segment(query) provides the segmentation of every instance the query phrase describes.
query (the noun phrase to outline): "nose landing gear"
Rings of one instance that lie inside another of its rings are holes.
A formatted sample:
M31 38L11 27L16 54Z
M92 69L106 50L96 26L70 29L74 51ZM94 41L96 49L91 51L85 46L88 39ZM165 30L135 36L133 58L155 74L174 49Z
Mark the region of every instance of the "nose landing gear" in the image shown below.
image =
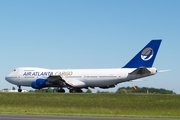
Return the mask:
M22 92L21 86L17 86L20 88L18 88L18 92Z

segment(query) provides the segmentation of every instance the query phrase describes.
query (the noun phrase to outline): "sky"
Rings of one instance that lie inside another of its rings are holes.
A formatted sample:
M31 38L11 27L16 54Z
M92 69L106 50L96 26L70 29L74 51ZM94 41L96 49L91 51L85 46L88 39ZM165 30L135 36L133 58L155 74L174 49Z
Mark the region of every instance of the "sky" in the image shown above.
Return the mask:
M116 91L119 87L123 87L136 85L140 87L147 87L162 88L172 90L178 94L180 94L180 80L178 76L180 71L180 66L179 62L180 58L180 33L180 6L180 0L119 0L37 0L31 0L27 1L21 0L0 0L0 45L1 65L0 69L1 73L0 78L0 89L16 87L5 80L5 76L18 67L39 67L53 69L67 69L112 68L119 68L125 65L133 57L152 39L162 39L162 42L153 66L160 70L172 69L171 71L160 73L150 77L139 79L142 81L132 82L127 82L123 84L119 84L114 88L107 89L106 91ZM30 89L32 88L22 87L24 89ZM97 88L94 90L103 90L101 89Z

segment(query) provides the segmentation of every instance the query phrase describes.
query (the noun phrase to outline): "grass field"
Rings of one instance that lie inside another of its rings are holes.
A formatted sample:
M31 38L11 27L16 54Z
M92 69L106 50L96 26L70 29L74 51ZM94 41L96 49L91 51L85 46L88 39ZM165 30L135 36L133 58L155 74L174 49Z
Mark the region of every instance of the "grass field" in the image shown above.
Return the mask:
M68 93L64 94L55 93L57 94L43 93L0 93L0 114L32 114L51 115L55 115L88 116L114 116L119 117L117 116L124 117L151 117L176 118L180 118L180 95L150 95L130 94L126 95L126 94L73 94Z

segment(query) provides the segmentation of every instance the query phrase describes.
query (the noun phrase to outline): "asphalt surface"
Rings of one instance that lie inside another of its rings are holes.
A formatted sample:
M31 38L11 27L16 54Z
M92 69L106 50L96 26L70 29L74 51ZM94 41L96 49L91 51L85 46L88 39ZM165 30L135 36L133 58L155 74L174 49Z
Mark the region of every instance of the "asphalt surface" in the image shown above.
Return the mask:
M180 119L163 118L129 118L113 117L88 117L72 116L49 116L33 115L10 115L0 114L0 120L180 120Z

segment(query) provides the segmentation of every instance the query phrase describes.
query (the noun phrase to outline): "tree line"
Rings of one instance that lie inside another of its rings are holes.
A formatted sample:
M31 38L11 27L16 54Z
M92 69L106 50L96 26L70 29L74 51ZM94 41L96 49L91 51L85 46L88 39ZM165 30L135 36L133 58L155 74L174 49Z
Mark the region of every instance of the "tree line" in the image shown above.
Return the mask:
M116 92L100 91L99 90L95 93L111 93L126 94L130 94L134 93L143 94L177 94L172 90L167 90L163 88L159 88L145 87L141 87L135 86L131 87L127 86L129 87L122 87L118 88ZM57 92L57 89L55 88L51 89L53 88L50 87L46 88L38 90L29 90L29 92L44 92L48 93L46 92L50 93ZM93 92L89 89L88 88L85 92L84 90L84 93L91 93Z
M124 94L133 93L139 93L154 94L177 94L172 90L167 90L163 88L159 88L147 87L142 87L134 86L132 87L122 87L117 90L116 93Z

